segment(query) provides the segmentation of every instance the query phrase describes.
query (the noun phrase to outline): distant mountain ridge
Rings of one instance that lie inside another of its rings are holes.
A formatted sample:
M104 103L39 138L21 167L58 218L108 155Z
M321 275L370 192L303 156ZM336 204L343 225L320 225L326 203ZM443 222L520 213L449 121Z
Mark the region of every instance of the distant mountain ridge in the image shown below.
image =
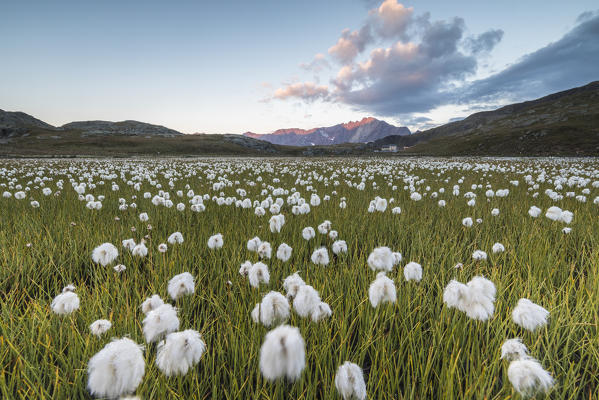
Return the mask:
M259 134L251 132L244 132L244 136L262 140L275 144L295 146L305 146L332 145L346 143L364 143L371 142L392 135L406 136L411 134L409 128L405 127L398 127L372 117L366 117L359 121L352 121L328 127L322 127L309 129L289 128L277 130L269 134Z
M133 121L110 122L106 121L81 121L55 127L25 113L0 110L0 157L97 155L119 157L138 155L167 155L188 156L211 155L284 156L324 156L371 155L395 149L397 155L453 156L599 156L599 80L583 86L548 95L538 99L505 106L492 111L479 112L459 121L453 122L425 131L409 134L408 128L400 128L372 118L328 127L309 129L280 129L268 135L197 134L187 135L162 126Z

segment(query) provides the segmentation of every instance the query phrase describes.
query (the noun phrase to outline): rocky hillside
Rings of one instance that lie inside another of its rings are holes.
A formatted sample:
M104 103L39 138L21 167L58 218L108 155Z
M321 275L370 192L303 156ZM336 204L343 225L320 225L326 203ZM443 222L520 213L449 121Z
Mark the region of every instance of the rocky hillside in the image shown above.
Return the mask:
M465 119L405 137L393 136L382 139L372 144L371 148L379 148L384 145L395 144L405 153L442 155L599 155L599 80L583 86L556 93L534 100L505 106L493 111L475 113Z
M270 134L258 134L250 132L244 133L244 136L267 141L271 143L284 145L303 146L334 145L344 143L367 143L391 135L410 135L410 130L406 127L397 127L371 117L358 121L326 127L315 128L308 130L294 128L284 129L280 129Z
M122 122L100 121L85 121L73 122L63 125L60 129L67 130L77 130L81 132L83 136L105 136L109 135L144 136L158 136L169 137L182 135L182 133L172 129L167 128L163 126L150 124L131 120L121 121Z
M0 110L0 140L20 135L27 134L31 128L51 129L55 129L53 126L31 116L22 112L11 112Z

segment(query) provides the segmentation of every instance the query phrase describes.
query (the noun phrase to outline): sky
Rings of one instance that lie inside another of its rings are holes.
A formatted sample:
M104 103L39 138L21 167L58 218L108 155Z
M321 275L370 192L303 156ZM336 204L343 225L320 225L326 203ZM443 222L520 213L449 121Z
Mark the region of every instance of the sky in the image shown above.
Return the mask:
M187 133L242 133L246 131L265 133L286 127L308 128L332 125L371 116L417 131L505 104L532 99L599 79L599 7L597 1L535 1L416 0L403 3L397 0L210 1L4 0L0 2L0 110L23 111L56 126L80 120L135 120L162 125Z

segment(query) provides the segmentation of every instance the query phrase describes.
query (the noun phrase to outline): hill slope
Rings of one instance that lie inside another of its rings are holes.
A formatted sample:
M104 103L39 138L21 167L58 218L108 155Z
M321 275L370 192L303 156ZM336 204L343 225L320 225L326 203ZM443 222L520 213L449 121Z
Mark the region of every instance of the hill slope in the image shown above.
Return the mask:
M393 136L382 139L374 143L371 148L379 148L384 145L395 144L402 148L402 153L440 155L599 155L599 80L583 86L556 93L534 100L505 106L493 111L475 113L465 119L405 137Z

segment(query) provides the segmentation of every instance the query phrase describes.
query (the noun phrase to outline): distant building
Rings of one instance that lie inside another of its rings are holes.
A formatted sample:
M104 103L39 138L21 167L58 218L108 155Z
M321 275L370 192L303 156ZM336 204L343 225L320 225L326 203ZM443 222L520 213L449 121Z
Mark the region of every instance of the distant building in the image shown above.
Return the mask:
M381 149L382 152L397 152L397 145L390 145L386 146L383 146Z

